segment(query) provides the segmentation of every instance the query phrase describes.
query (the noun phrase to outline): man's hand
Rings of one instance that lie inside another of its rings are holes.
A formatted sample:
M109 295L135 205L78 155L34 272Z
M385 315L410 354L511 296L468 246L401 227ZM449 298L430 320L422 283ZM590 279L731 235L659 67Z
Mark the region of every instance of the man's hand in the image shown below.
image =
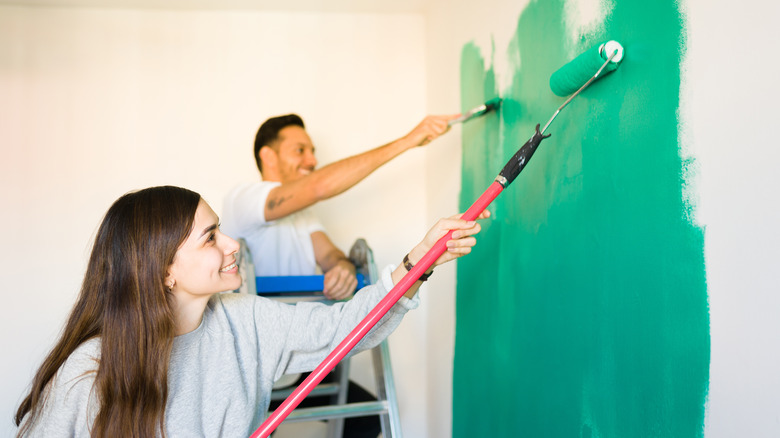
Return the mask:
M311 236L315 258L319 267L324 273L324 285L323 292L326 298L334 300L349 298L357 286L356 269L343 252L333 245L333 244L325 233L321 231L315 231Z
M357 285L355 266L345 259L340 261L333 267L324 274L324 285L323 292L326 298L333 300L339 300L351 297Z
M437 116L428 116L424 119L410 132L404 137L408 141L414 146L421 146L429 143L449 130L449 120L459 117L461 114L453 114L455 115Z

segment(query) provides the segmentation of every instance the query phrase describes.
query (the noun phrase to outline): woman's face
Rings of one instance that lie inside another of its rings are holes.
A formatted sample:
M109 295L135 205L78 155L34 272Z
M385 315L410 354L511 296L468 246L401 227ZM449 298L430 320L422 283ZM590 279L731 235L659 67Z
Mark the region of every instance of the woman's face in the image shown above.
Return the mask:
M165 280L168 286L172 281L174 285L172 292L178 301L199 297L208 296L221 292L237 289L241 284L241 278L238 272L236 254L239 249L239 245L236 241L221 233L218 227L218 217L205 201L201 200L196 211L192 230L183 244L179 247L169 271L169 277Z

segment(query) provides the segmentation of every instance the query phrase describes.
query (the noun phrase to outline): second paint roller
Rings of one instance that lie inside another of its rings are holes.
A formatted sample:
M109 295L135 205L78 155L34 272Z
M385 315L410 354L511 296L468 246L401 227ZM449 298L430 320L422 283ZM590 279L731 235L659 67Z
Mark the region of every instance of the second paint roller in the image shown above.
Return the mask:
M500 106L501 102L501 98L493 98L485 103L470 110L464 113L457 118L453 119L448 122L448 125L451 126L458 123L464 123L472 119L483 115L491 111L496 111Z
M614 58L622 59L622 46L612 41L602 45L606 50L597 45L597 56L605 61L593 66L594 52L585 52L586 58L579 57L558 70L554 75L561 73L561 78L551 78L551 88L554 81L557 90L565 95L574 92L556 112L541 132L538 124L533 135L506 164L499 174L485 191L461 217L466 220L475 220L506 187L511 184L527 164L543 139L547 137L543 133L563 107L600 76L610 62L616 64L609 71L616 69L618 63ZM435 244L423 257L388 293L349 334L263 423L249 438L266 438L298 405L314 388L353 348L407 291L422 274L427 271L446 250L446 242L451 239L452 230ZM462 122L487 112L486 108L478 107L452 122ZM605 59L600 54L608 52Z
M595 46L584 52L552 74L549 81L551 90L558 96L571 96L558 110L540 132L543 133L561 109L567 105L573 98L600 76L604 75L617 69L623 58L623 46L615 40L611 40ZM500 98L494 98L464 113L459 117L447 122L451 126L458 123L464 123L475 118L499 109L502 101Z

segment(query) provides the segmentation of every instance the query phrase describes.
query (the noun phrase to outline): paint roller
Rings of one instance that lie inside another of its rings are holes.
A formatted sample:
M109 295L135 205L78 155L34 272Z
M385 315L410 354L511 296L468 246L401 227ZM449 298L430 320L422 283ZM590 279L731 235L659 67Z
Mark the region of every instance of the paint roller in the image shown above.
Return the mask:
M550 89L558 96L570 96L556 111L541 131L543 134L563 108L592 83L610 72L616 70L623 58L623 46L616 41L612 40L593 47L580 55L553 73L550 78Z
M554 93L564 96L573 93L558 109L542 130L536 125L534 134L515 154L507 163L493 182L462 216L463 220L475 220L503 190L511 184L527 164L543 139L550 136L543 134L561 110L575 97L604 73L615 70L623 57L623 47L615 41L610 41L585 52L555 72L550 79L550 85ZM266 420L249 438L267 438L276 428L373 327L446 250L446 242L452 238L451 230L435 244L347 336ZM449 123L461 123L483 114L498 106L494 99ZM487 108L487 103L492 103L492 108Z

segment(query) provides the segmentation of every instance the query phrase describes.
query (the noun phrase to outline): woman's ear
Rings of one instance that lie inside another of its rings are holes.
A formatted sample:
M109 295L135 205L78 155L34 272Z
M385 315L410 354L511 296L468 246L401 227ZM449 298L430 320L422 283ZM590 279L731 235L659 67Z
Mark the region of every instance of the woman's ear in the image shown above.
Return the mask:
M175 285L175 279L174 279L172 274L169 272L164 281L165 287L172 291Z

